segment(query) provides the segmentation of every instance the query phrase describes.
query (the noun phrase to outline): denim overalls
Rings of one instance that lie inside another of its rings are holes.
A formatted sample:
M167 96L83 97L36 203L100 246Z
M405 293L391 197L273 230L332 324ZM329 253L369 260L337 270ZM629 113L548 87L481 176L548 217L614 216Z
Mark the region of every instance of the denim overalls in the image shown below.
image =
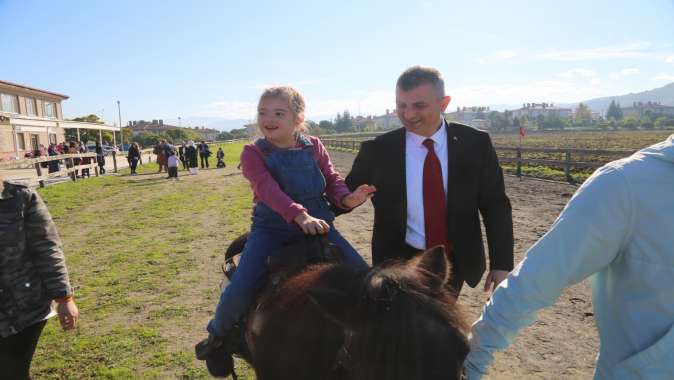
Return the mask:
M223 290L215 315L208 325L208 330L211 334L222 336L233 326L248 309L267 277L266 264L267 257L276 253L281 246L292 237L304 233L295 223L289 224L277 213L264 203L259 202L255 205L250 233L232 282ZM345 264L366 267L366 262L333 226L335 216L330 210L327 202L324 197L327 182L313 156L313 143L305 136L300 134L297 139L302 147L287 149L275 149L264 139L260 139L255 143L265 155L265 164L284 192L294 201L304 206L311 216L325 220L330 226L328 240L342 249L345 255Z

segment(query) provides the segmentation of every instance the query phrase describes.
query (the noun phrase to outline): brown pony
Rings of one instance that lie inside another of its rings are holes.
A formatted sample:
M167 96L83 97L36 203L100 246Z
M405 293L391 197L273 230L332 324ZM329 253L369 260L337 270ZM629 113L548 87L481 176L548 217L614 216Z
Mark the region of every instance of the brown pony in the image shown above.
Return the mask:
M443 249L436 247L420 254L407 262L393 262L364 271L337 264L322 264L310 266L303 272L290 278L275 288L269 288L260 296L258 306L248 314L246 332L247 352L244 358L252 364L259 380L359 380L460 379L463 362L469 350L466 337L467 328L454 301L446 289L450 268Z

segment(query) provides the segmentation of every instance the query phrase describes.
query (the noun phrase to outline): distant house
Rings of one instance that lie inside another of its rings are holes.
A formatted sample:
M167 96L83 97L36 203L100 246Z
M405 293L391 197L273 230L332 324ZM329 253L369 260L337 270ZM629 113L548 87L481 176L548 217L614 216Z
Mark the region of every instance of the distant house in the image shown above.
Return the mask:
M444 117L448 120L469 125L479 129L488 129L490 125L490 121L486 119L491 109L487 106L474 106L470 107L457 107L455 112L445 113Z
M385 115L375 116L371 118L371 122L375 124L378 129L387 130L398 128L403 126L395 112L391 112L387 109Z
M674 106L661 105L661 103L648 101L649 102L634 102L632 107L623 107L622 109L624 117L633 116L638 119L647 114L657 117L662 116L674 116Z
M109 125L70 121L64 120L61 102L70 98L66 95L0 80L0 159L22 158L28 153L36 152L42 144L46 147L51 143L61 143L65 141L65 129L77 129L79 137L79 129L92 129L102 131L119 131L118 127Z
M47 146L51 142L63 142L65 138L65 131L58 123L64 119L60 102L69 98L68 96L53 92L4 81L0 81L0 158L21 158L28 152L38 150L40 144Z
M512 110L512 116L520 118L524 116L531 120L536 119L539 115L543 115L545 117L558 117L563 119L572 117L573 110L569 108L565 108L555 107L554 104L542 103L525 103L521 109Z
M179 127L174 125L164 124L163 120L159 119L155 119L151 121L152 122L143 120L129 121L128 126L131 130L133 136L136 136L142 132L155 133L162 133L171 130L179 129Z

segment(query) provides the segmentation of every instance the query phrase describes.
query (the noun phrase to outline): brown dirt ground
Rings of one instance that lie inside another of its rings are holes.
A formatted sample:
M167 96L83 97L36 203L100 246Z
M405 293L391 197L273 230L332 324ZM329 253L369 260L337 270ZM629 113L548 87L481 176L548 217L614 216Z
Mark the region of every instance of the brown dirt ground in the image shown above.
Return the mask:
M553 306L540 312L538 320L531 326L523 331L510 348L497 354L495 362L490 371L489 379L580 379L591 378L594 370L595 357L598 350L598 338L592 314L590 281L586 280L568 289ZM508 176L505 180L506 191L512 203L515 241L515 263L520 262L529 247L535 243L549 228L577 188L568 184L529 179L521 180ZM373 208L369 202L352 212L337 219L336 226L361 254L370 260L370 242L373 219ZM472 322L478 317L487 298L482 283L473 289L465 286L459 301L468 320ZM346 174L351 169L354 154L332 151L331 155L333 162L340 173Z

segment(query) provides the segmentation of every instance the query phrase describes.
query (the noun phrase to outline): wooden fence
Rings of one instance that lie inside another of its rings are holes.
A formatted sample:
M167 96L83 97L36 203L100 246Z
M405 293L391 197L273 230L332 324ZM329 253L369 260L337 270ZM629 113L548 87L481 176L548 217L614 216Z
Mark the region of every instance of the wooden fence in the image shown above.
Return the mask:
M522 177L522 169L523 165L536 165L545 166L563 169L566 180L570 183L575 182L572 176L572 169L596 169L614 160L631 155L635 151L609 150L593 150L569 148L534 148L499 146L494 146L500 161L498 162L516 165L516 173L518 177ZM341 149L356 152L358 151L363 140L351 139L322 139L323 144L327 147ZM556 156L561 159L553 159L549 156Z
M37 177L35 178L39 183L40 187L44 187L44 181L51 178L68 176L74 181L78 180L77 173L83 169L93 170L95 177L99 176L99 168L96 153L92 152L86 153L62 154L51 156L44 156L33 158L20 159L0 162L0 169L24 169L35 168ZM110 155L113 161L114 173L118 172L117 157L127 157L127 152L112 152ZM51 172L49 172L49 163L54 161L63 161L65 165L59 165L59 170ZM147 162L151 162L153 148L141 150L141 165L143 155L147 155ZM82 158L89 158L91 162L86 164L81 164ZM48 167L41 167L46 163ZM77 160L78 164L74 165Z

